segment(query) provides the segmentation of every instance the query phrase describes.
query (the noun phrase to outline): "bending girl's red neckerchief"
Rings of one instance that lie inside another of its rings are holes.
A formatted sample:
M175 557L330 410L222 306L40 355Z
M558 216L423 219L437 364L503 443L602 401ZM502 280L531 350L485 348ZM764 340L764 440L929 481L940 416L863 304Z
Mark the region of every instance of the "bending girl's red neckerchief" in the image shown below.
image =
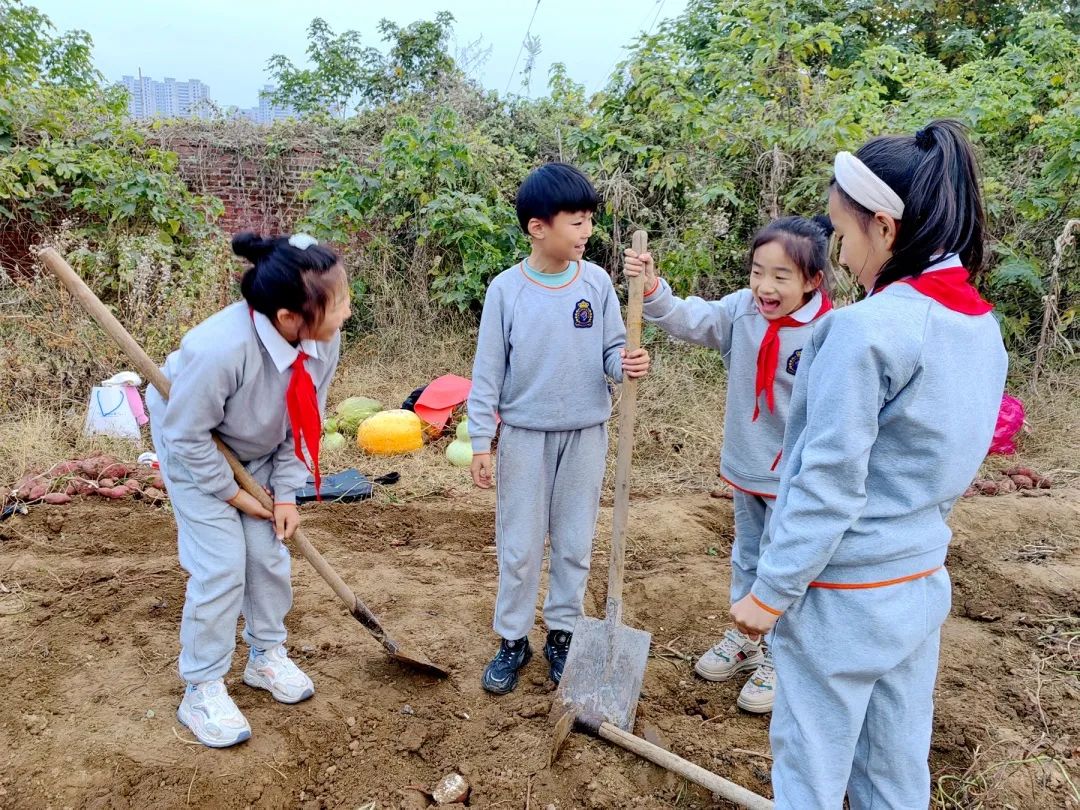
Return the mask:
M804 327L805 323L788 315L768 322L767 330L760 344L757 359L757 371L755 385L755 406L752 421L756 421L760 414L760 399L764 392L769 413L774 411L774 385L780 345L779 329L784 328ZM820 308L811 321L818 319L832 308L831 302L826 294L821 292L822 301Z
M313 474L317 501L321 501L321 476L319 466L319 449L321 433L321 421L317 396L313 381L304 364L308 356L302 351L298 351L297 357L292 366L292 374L286 392L286 404L291 427L293 433L296 455ZM306 444L311 460L310 465L304 455L301 441Z
M951 310L968 315L981 315L991 311L994 306L983 299L976 288L968 281L970 273L961 265L923 273L917 277L901 279L899 283L905 283Z
M319 445L321 437L321 419L315 386L304 365L304 361L308 356L298 349L298 355L292 366L293 370L286 392L286 407L294 437L295 451L297 456L313 474L317 501L321 501L321 476L319 466ZM302 437L307 446L313 464L309 464L303 453L301 442ZM254 325L255 308L249 305L249 314Z

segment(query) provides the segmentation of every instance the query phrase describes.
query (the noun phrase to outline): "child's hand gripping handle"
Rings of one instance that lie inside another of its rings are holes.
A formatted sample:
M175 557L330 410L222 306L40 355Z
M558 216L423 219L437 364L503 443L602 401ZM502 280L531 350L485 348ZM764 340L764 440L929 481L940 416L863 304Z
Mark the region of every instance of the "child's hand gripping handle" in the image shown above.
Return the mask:
M632 277L628 277L628 301L626 323L626 351L630 352L640 347L642 327L642 320L644 289L645 278L643 273ZM632 249L639 255L648 251L648 234L642 230L636 230L632 236Z
M632 458L638 379L624 375L619 403L618 439L611 546L606 609L606 619L613 622L621 622L624 571L625 539L629 507L629 477ZM632 351L640 347L642 324L644 277L640 275L628 278L628 301L626 323L626 352ZM632 235L632 249L639 254L647 251L647 233L639 229Z
M158 367L109 310L57 252L50 248L42 252L41 257L46 266L120 347L141 375L167 400L170 392L170 383ZM292 538L293 543L361 622L378 634L382 634L382 629L377 620L357 598L352 590L306 538L298 527ZM273 513L273 499L259 484L222 440L215 433L212 438L225 458L239 485L269 511Z

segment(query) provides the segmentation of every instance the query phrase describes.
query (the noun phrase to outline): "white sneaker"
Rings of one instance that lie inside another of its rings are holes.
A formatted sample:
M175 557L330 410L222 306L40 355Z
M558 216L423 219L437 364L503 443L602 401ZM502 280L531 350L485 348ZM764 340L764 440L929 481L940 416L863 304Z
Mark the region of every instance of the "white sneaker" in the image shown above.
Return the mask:
M696 673L706 680L717 682L728 680L740 672L753 670L764 660L760 643L752 641L735 629L728 629L721 640L699 658L695 666Z
M188 684L184 697L177 711L177 719L191 731L200 742L209 747L216 748L228 747L249 739L252 734L248 722L229 696L222 678L197 684Z
M244 683L252 687L268 690L277 701L289 704L297 703L311 697L314 693L314 687L310 678L295 664L290 660L283 646L263 651L252 648L243 676Z
M772 711L777 687L777 678L770 649L766 649L763 661L743 687L737 700L737 706L747 712L758 714L764 714Z

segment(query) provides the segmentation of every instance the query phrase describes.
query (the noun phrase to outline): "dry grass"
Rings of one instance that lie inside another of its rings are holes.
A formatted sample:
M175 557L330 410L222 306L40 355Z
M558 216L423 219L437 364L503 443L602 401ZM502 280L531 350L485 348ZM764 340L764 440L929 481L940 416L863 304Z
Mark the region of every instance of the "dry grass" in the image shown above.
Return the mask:
M122 460L134 461L138 454L144 450L151 449L148 434L142 448L138 443L122 439L103 436L82 436L85 412L66 408L58 409L35 403L16 413L0 418L0 485L0 494L10 484L28 472L45 471L62 461L74 458L85 458L97 455L109 455Z
M52 344L30 339L0 348L6 356L22 350L16 369L34 366L34 397L24 384L0 399L0 482L8 483L30 469L40 469L62 459L103 449L128 458L149 447L148 435L141 449L129 443L114 443L107 449L80 436L89 386L124 365L105 337L83 316L58 304L45 321L33 324L54 336ZM720 483L717 473L724 410L725 374L718 353L675 342L649 327L644 339L654 359L653 372L639 391L632 487L636 493L667 494L715 489ZM353 395L371 396L389 407L398 407L413 389L444 373L469 376L476 331L456 322L426 333L420 326L391 328L351 341L331 390L331 403ZM1022 437L1019 456L989 458L987 468L1003 467L1020 460L1064 484L1080 479L1074 437L1080 434L1080 374L1074 370L1045 373L1036 392L1023 392L1031 431ZM467 471L450 466L443 456L447 438L407 457L369 458L351 446L326 458L326 468L353 466L372 476L395 470L401 474L400 484L379 492L382 498L403 499L468 492L472 488ZM607 486L611 485L616 435L616 419L612 419Z
M50 466L66 457L69 447L69 430L58 417L56 412L39 405L30 407L13 418L4 418L0 423L0 482L11 483L30 470Z
M945 774L938 776L933 786L931 810L987 810L991 808L1062 807L1080 808L1080 793L1061 756L1043 750L1041 744L1023 749L1015 744L997 743L984 748L978 747L973 751L971 765L961 774ZM1065 796L1066 805L1054 805Z

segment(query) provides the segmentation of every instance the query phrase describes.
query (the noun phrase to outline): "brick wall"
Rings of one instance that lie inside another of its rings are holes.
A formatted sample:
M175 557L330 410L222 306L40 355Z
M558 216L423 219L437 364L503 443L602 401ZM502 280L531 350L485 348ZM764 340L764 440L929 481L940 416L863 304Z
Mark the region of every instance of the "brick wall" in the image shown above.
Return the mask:
M219 198L225 206L225 213L218 223L228 235L244 230L253 230L266 235L292 232L304 209L299 196L308 185L306 177L322 163L322 153L307 146L299 146L268 156L252 157L248 150L210 144L194 139L186 141L173 138L166 146L180 157L179 173L193 192Z
M241 122L192 122L188 121L155 126L143 132L148 146L175 152L179 157L179 174L193 192L216 197L224 203L225 211L218 223L227 236L243 230L253 230L266 235L291 233L304 210L300 195L308 185L307 175L330 160L324 157L324 148L335 154L347 153L358 159L370 151L369 140L360 132L344 139L334 130L299 124L271 131ZM31 272L37 264L29 248L41 239L40 226L30 223L15 225L0 217L0 272L19 274Z

